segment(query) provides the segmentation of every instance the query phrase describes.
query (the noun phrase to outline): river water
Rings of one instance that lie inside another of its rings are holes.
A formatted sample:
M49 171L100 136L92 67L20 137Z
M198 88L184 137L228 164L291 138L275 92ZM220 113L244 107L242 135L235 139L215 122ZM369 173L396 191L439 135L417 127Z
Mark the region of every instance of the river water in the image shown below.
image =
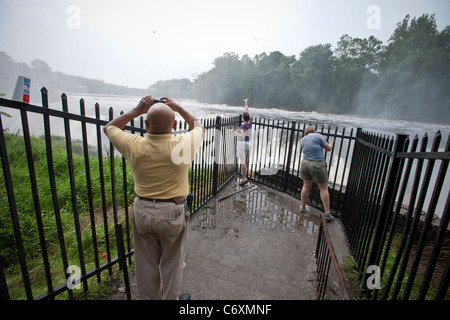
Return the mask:
M250 112L252 116L278 120L291 121L296 121L300 123L309 123L341 128L346 127L347 129L361 127L365 130L379 132L385 134L392 135L396 133L419 134L420 138L426 131L431 136L440 130L444 139L450 134L450 124L441 124L425 123L401 120L383 119L375 119L371 117L367 117L352 115L343 115L329 114L314 112L303 112L289 111L272 108L253 108L250 101ZM69 105L78 108L78 102L80 98L84 98L87 109L91 109L92 115L94 103L98 102L106 119L108 107L112 107L117 114L121 111L125 112L136 106L141 97L99 96L90 96L68 95ZM243 113L243 106L231 106L225 105L200 103L194 100L177 100L177 102L198 118L206 118L220 116L234 116ZM78 112L77 108L74 112Z
M412 121L388 119L383 119L345 114L338 115L314 112L294 111L289 111L272 108L253 108L250 100L250 112L253 117L287 121L295 121L299 123L315 124L329 126L334 130L335 127L348 129L360 127L367 131L376 132L393 136L397 133L418 134L420 139L427 131L431 141L437 131L441 131L442 137L445 141L450 133L450 124L425 123ZM74 94L67 94L69 112L79 114L79 99L84 99L87 116L95 117L95 103L99 103L101 112L101 118L105 120L109 117L108 113L111 106L114 110L114 117L118 116L121 110L125 112L136 106L141 97L129 96ZM243 106L234 106L200 103L194 100L175 100L183 107L198 118L207 118L219 116L235 116L243 113ZM2 118L3 126L14 132L21 131L21 126L19 114L0 106L0 110L11 114L14 118ZM37 135L43 134L41 120L36 122L30 121L32 134ZM52 135L64 135L64 126L52 126ZM61 110L61 101L49 101L50 108ZM36 105L40 105L39 101L31 101ZM78 138L75 133L74 138Z
M392 136L398 133L410 134L411 138L417 133L420 140L426 132L429 138L427 151L429 151L436 132L441 131L442 137L440 151L444 147L450 133L450 124L426 123L402 120L385 119L352 115L341 115L312 112L305 112L287 111L274 108L253 108L250 100L250 112L252 117L258 117L283 121L290 121L328 127L329 125L333 132L337 126L340 132L344 127L348 133L351 129L360 127L367 131L380 133ZM95 104L99 102L101 118L106 121L109 117L109 108L113 108L115 118L122 111L126 112L137 105L141 97L129 96L73 94L68 93L68 107L70 113L80 114L79 99L84 98L86 113L87 117L95 117ZM244 110L243 106L234 106L200 103L194 100L175 100L183 107L198 118L206 118L234 116L241 114ZM0 107L0 110L10 114L12 118L2 117L3 127L8 129L10 133L21 132L22 126L19 111ZM31 135L39 136L44 134L42 115L28 114ZM64 136L64 129L63 120L51 117L51 135ZM446 178L437 210L438 217L442 214L443 205L450 186L450 179ZM81 140L81 127L79 123L71 120L71 138ZM87 125L88 144L96 145L96 128L92 125ZM49 101L50 109L62 110L60 100ZM102 133L103 144L107 144L107 139ZM435 180L437 172L433 172L433 180ZM40 105L40 103L32 100L33 104ZM439 160L434 171L438 170ZM426 203L430 199L428 195Z

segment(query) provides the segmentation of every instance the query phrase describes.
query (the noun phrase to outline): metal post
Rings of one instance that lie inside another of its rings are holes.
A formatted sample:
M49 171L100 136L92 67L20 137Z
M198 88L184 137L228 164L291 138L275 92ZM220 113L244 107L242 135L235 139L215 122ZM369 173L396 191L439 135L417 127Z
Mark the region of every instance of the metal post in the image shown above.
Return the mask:
M7 283L3 267L0 259L0 300L10 300Z
M47 163L48 173L52 199L53 207L58 234L58 239L60 248L63 267L63 273L65 274L68 267L69 266L68 261L67 254L64 237L64 234L61 217L57 191L55 176L53 156L51 137L50 120L49 115L44 113L43 117L45 142L46 147ZM42 106L45 110L49 110L48 99L48 91L44 86L41 90ZM73 294L72 290L68 290L69 299L73 299Z
M407 282L403 292L402 300L408 300L419 265L424 247L427 239L427 235L431 225L437 203L448 167L448 161L442 161L440 171L437 177L425 219L421 229L420 237L416 245L416 253L412 264L410 268ZM423 180L422 186L417 203L416 217L420 217L420 211L423 206L432 175L435 159L429 159ZM431 152L436 152L438 151L441 139L441 134L439 130L433 141Z
M76 235L78 248L78 252L80 261L82 276L86 275L85 261L84 256L82 238L81 228L79 216L75 178L74 164L73 160L72 145L71 139L69 118L67 116L64 120L65 136L66 142L66 146L68 165L68 170L70 182L72 205ZM62 108L64 112L68 113L68 108L67 97L65 93L61 94L62 104ZM84 279L83 284L84 291L87 292L88 290L88 283Z
M382 254L385 233L384 231L388 222L388 219L393 207L395 200L402 172L402 165L403 161L395 156L398 153L404 151L405 145L408 135L401 134L397 134L393 151L390 162L390 166L383 195L380 208L377 215L376 225L373 238L369 256L364 270L367 270L367 267L371 265L377 265ZM367 273L364 272L363 280L363 284L365 284L367 277Z
M350 161L350 166L349 173L347 181L347 185L344 197L343 202L341 217L342 217L344 226L347 232L347 237L349 234L350 215L354 200L355 200L353 196L357 185L357 176L358 168L357 164L360 156L359 151L360 147L358 137L359 139L362 129L363 128L357 128L351 162Z
M129 281L127 264L126 257L126 253L124 243L122 226L121 222L116 225L116 234L118 245L118 251L119 263L123 272L127 300L131 300L131 293Z
M28 166L28 170L30 179L33 203L34 203L36 221L43 262L48 292L53 291L53 286L46 242L44 231L44 225L42 220L42 216L37 182L36 178L36 174L33 155L31 142L31 138L28 121L27 112L24 110L20 110L22 125L25 148Z
M290 133L290 136L288 150L288 154L286 164L285 174L283 188L283 192L287 192L289 176L290 167L292 155L293 145L295 129L296 122L294 121L292 121Z
M11 175L4 134L2 122L0 116L0 155L7 194L9 204L12 223L19 256L20 265L25 289L26 295L28 300L33 300L33 295L31 289L31 284L28 271L25 255L25 250L21 233L19 220L15 198L13 188L12 177Z
M122 156L122 170L123 190L123 194L124 198L123 203L125 215L125 220L127 239L128 251L131 251L130 238L129 234L130 236L129 229L130 231L129 220L128 199L128 195L127 176L127 164L126 160L124 156ZM133 120L129 123L134 127L134 122ZM129 258L130 264L131 262L131 255ZM121 111L121 115L125 112ZM134 135L134 130L132 132Z
M221 117L217 115L216 120L215 126L214 147L214 154L213 175L213 182L212 191L213 195L216 195L218 190L218 174L219 166L218 166L220 151L220 141L221 137L216 134L221 131Z
M87 134L86 121L81 120L81 124L82 128L82 132L83 150L85 163L86 183L87 190L88 196L89 214L90 218L91 230L93 244L94 258L96 268L99 268L100 265L98 255L98 248L96 230L96 226L94 212L93 197L90 166L89 155L89 151ZM80 99L80 114L85 118L85 108L84 99ZM100 272L97 276L97 281L99 282L101 281Z
M103 222L105 238L104 238L107 256L108 263L111 262L110 242L109 238L107 210L106 206L106 197L104 171L103 161L102 144L102 140L101 133L100 124L96 124L97 144L97 150L99 165L100 184L101 192L102 206ZM96 119L100 120L100 107L97 102L95 105L95 111ZM113 268L109 267L109 275L112 276L112 269Z
M118 224L117 209L116 191L115 176L115 149L111 141L110 142L110 164L111 184L112 202L113 210L114 224L116 225ZM114 108L110 107L109 112L109 121L113 120L113 109Z

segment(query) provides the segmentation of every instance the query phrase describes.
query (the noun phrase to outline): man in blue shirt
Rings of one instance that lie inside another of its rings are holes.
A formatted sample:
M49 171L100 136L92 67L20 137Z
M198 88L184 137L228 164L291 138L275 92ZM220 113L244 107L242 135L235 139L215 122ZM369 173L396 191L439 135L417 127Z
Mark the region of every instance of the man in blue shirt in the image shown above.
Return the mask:
M303 159L301 163L300 176L303 180L303 185L301 193L301 201L300 212L307 212L306 203L313 181L316 182L320 190L320 195L324 208L324 217L328 220L334 220L330 212L330 202L328 188L328 174L326 162L324 160L324 154L322 150L331 151L332 147L331 143L325 139L322 135L316 132L315 128L311 127L305 128L305 136L302 138L300 143L303 151Z

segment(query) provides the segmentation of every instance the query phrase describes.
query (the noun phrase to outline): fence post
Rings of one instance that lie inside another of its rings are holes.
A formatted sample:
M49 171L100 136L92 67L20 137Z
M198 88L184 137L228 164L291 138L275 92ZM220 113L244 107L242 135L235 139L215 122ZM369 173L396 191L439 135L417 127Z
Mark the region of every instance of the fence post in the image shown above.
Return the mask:
M48 175L51 193L53 208L55 219L58 235L58 240L60 248L64 274L68 270L69 264L67 256L67 252L64 237L63 225L62 223L61 216L60 207L58 199L58 194L56 185L54 165L52 146L52 139L51 134L50 119L48 114L44 113L43 115L44 131L45 144L46 152ZM44 86L41 90L42 107L47 110L49 109L48 100L48 91ZM68 292L69 299L73 299L73 291L69 289Z
M0 117L0 156L3 172L3 176L10 209L11 220L18 253L21 271L26 295L28 300L32 300L33 296L31 288L31 284L25 256L25 249L23 243L16 202L14 194L13 183L10 168L7 152L2 122Z
M86 275L85 259L84 255L83 246L81 227L78 206L75 176L73 156L72 147L72 143L70 131L70 126L69 117L63 118L64 126L66 145L68 167L70 186L71 191L72 209L78 249L78 253L80 261L82 277ZM67 96L64 92L61 96L62 104L62 109L64 113L69 113L68 108ZM83 280L83 287L85 292L89 291L88 290L88 285L87 280Z
M288 154L286 164L285 175L284 179L283 192L285 193L287 192L290 166L292 155L293 146L294 136L296 121L292 121L290 133L290 136L288 150Z
M390 161L390 166L387 178L387 182L383 191L383 196L380 207L378 211L374 234L372 240L369 256L364 270L363 286L366 282L368 274L364 272L371 265L377 265L380 259L383 249L384 240L386 233L385 231L388 224L389 216L392 211L400 181L403 165L402 159L396 157L396 154L404 151L408 135L402 134L397 134L393 150Z
M45 235L40 202L34 162L34 160L31 142L31 136L29 128L29 124L28 120L27 111L23 110L20 110L22 125L23 135L25 146L26 155L31 186L32 200L34 204L35 213L37 228L41 250L48 292L53 291L53 285L51 275L50 267L50 263L48 257L48 253Z
M127 263L125 247L124 243L123 234L122 223L118 223L117 225L116 223L116 234L118 246L117 248L118 250L118 255L119 265L120 265L123 272L124 281L127 300L131 300L131 292L129 280Z
M214 197L217 193L218 189L218 178L219 164L218 166L220 155L220 141L222 137L217 133L221 133L221 117L217 115L216 120L215 126L214 145L214 154L213 175L212 173L213 181L213 190L212 190Z
M110 154L109 153L110 159L110 166L111 184L112 204L114 221L114 225L118 224L117 208L116 189L115 168L115 150L114 146L110 140L110 146L109 150ZM114 108L110 107L109 112L109 121L113 120L113 109Z
M0 259L0 300L4 301L5 300L10 300L10 299L7 282L3 267Z
M350 216L349 214L353 205L352 203L355 201L354 195L354 191L356 187L357 183L356 182L359 165L359 142L358 138L361 136L362 128L358 127L356 131L355 137L355 141L351 160L350 165L349 173L343 203L341 214L342 220L345 228L347 232L347 238L349 233Z

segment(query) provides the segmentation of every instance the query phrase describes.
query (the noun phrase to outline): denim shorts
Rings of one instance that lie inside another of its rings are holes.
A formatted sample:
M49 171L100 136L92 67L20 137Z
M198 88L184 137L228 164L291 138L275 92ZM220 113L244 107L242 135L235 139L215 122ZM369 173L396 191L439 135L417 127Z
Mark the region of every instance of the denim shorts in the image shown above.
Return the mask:
M315 183L321 184L328 183L328 172L326 162L322 161L318 161L303 159L301 163L300 172L300 176L303 180L312 181L317 182Z

